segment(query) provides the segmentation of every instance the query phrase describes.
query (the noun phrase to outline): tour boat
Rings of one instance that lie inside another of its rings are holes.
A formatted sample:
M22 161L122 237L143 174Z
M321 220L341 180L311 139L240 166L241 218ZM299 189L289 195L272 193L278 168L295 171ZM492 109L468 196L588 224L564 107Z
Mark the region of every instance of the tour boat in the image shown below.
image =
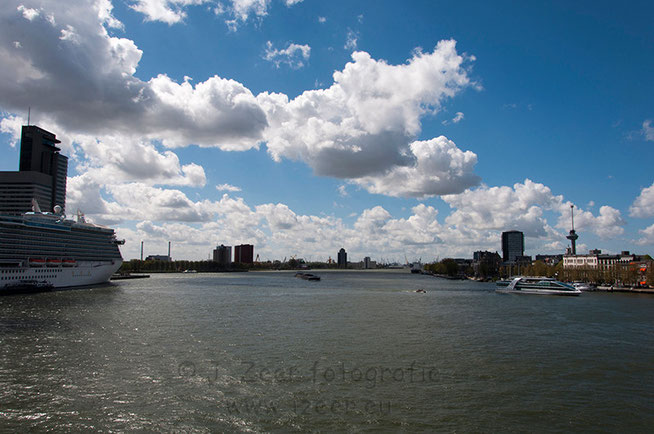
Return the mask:
M310 273L308 273L299 272L295 274L295 276L304 280L315 281L319 281L322 279L318 276Z
M577 296L581 294L580 290L568 284L556 280L552 278L540 277L516 277L509 281L498 281L496 292L502 293L523 294L556 295Z

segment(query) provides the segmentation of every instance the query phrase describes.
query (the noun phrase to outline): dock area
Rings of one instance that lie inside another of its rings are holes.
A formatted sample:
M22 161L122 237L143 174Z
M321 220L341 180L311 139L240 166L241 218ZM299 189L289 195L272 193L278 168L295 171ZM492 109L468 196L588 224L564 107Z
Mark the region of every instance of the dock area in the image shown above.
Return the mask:
M137 279L148 278L151 276L147 274L126 274L124 275L119 274L111 276L110 280L120 280Z
M654 288L637 287L629 287L607 286L598 286L596 290L600 291L609 292L622 292L635 293L650 294L654 294Z

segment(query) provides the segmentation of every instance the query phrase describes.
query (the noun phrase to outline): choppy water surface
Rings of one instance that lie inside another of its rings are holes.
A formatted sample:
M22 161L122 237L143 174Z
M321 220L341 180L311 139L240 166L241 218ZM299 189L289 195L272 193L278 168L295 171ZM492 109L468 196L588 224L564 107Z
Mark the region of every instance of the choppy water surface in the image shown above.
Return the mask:
M0 297L0 428L7 431L58 430L316 431L567 431L571 430L648 431L654 424L654 296L586 292L577 298L494 294L493 284L452 281L398 272L330 272L317 272L323 281L311 282L294 278L292 273L265 273L161 275L87 289ZM426 294L414 293L419 287L427 290Z

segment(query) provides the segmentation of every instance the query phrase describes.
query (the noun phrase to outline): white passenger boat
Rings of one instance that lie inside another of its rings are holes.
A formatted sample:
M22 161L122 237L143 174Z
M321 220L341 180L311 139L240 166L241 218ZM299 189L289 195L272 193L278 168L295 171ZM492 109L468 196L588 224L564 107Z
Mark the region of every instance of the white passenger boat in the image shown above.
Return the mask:
M572 286L575 288L579 289L581 291L592 291L595 289L588 284L583 282L573 282Z
M552 278L538 277L516 277L509 281L501 281L497 282L497 287L496 292L502 293L521 294L554 295L577 296L581 294L580 290L568 284L556 280Z

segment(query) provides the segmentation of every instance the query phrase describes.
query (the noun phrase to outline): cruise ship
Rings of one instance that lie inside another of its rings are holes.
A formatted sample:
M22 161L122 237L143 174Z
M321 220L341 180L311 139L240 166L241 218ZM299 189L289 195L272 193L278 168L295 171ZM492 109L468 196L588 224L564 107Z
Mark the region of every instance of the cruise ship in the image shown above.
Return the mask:
M78 211L76 221L67 219L64 213L66 197L66 188L68 160L57 146L60 142L53 133L34 125L22 126L19 171L0 172L0 293L18 290L41 290L51 288L83 286L106 282L123 262L118 246L125 242L117 240L113 229L108 228L86 222L83 215ZM43 206L48 212L42 212L39 204Z
M86 222L82 214L78 213L76 220L67 220L60 207L55 207L54 213L40 212L37 203L33 212L28 212L21 215L0 215L0 292L16 290L70 287L92 285L108 281L111 276L122 265L122 257L118 246L125 241L117 239L113 229Z

